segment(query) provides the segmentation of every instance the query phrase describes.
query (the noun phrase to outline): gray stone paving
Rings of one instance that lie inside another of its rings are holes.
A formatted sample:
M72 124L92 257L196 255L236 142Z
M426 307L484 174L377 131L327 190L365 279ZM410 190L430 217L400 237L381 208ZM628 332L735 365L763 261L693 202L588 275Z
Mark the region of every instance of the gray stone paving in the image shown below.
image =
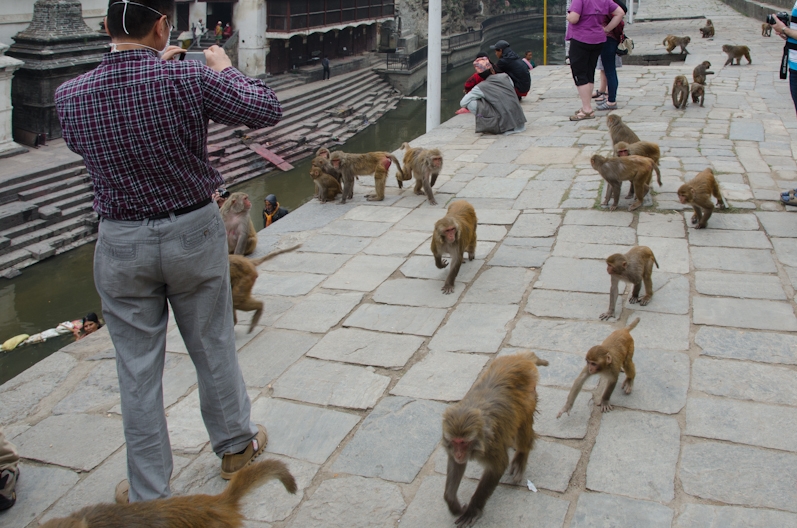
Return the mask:
M797 233L792 212L779 203L779 193L797 182L797 128L787 84L776 77L783 44L760 36L760 21L744 18L717 0L642 1L635 24L627 27L639 54L662 54L664 34L692 35L687 61L666 66L623 66L616 112L642 139L660 144L663 187L655 185L640 211L608 211L596 205L606 185L589 164L591 154L611 152L605 117L573 124L568 120L577 99L568 67L535 68L531 94L521 103L529 122L525 133L498 137L473 133L473 116L459 115L412 143L441 149L446 161L436 192L438 207L389 180L384 203L306 204L261 234L258 252L303 243L300 249L263 263L253 293L266 307L258 327L248 333L249 314L242 314L235 333L239 361L252 405L252 420L269 428L266 456L285 461L298 482L299 493L289 496L277 481L265 484L241 503L247 528L454 526L442 497L447 456L440 445L442 411L459 400L494 357L531 349L551 364L539 368L537 439L521 486L502 479L476 526L780 527L797 525L797 398L794 293L797 288ZM89 504L111 501L114 486L125 475L125 453L112 344L106 330L64 348L0 387L0 423L23 457L18 504L0 515L2 528L33 527ZM164 373L164 400L174 456L173 493L216 493L225 488L201 418L195 371L174 322L169 322ZM569 414L556 419L589 349L638 316L642 320L634 331L636 379L632 395L615 389L612 412L604 415L595 404L603 387L598 377L588 379ZM453 199L471 201L479 218L476 260L463 263L451 296L440 291L449 269L436 269L429 242L432 226ZM660 266L653 271L654 297L646 307L628 303L626 286L613 318L602 322L610 285L604 259L639 244L652 248ZM691 227L691 211L677 202L677 187L707 167L713 167L730 210L716 210L705 230ZM703 59L714 63L704 106L675 110L668 101L673 75L687 74ZM754 64L725 68L721 46L735 35L752 49ZM462 503L470 498L483 469L472 461L459 492ZM713 18L718 38L701 40L697 31L703 16ZM366 177L356 183L355 197L374 184ZM538 494L526 488L526 478L538 486Z

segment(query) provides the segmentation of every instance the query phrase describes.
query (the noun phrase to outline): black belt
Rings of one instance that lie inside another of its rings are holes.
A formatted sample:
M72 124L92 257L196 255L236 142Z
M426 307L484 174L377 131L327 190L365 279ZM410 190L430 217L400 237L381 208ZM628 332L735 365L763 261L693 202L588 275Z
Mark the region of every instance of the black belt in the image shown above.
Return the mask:
M210 197L195 204L169 212L159 213L148 218L151 220L164 219L169 218L172 213L175 216L179 216L185 214L195 211L204 207L211 203L212 199Z

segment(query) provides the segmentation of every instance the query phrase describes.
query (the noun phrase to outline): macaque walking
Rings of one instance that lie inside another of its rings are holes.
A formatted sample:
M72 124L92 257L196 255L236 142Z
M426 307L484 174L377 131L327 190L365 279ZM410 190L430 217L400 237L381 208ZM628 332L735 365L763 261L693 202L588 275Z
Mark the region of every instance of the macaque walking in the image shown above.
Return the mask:
M686 108L689 96L689 84L685 75L678 75L674 80L672 88L672 102L677 109L684 109Z
M533 447L536 436L533 427L537 401L536 385L539 377L537 366L549 365L547 361L537 358L533 352L497 357L480 376L462 400L448 407L443 414L443 445L448 455L447 473L444 497L451 514L459 516L455 521L458 528L471 527L481 515L484 507L508 467L513 481L517 484L524 475L529 453ZM476 459L484 468L483 474L469 503L462 507L456 494L470 459ZM510 466L508 450L512 446L516 451Z
M748 60L748 64L751 64L750 49L746 46L732 46L727 44L722 46L722 51L726 53L728 57L724 65L733 65L736 59L735 65L740 65L741 58L744 57Z
M653 265L659 266L651 249L645 246L637 246L632 248L625 255L618 253L612 255L606 259L607 271L611 278L610 299L608 311L600 315L600 320L606 320L614 316L616 302L619 290L619 282L623 281L633 285L633 290L629 302L633 304L647 305L653 297L652 275ZM645 296L639 300L639 295L643 281L645 286Z
M416 195L426 194L428 201L430 205L437 205L432 189L441 170L443 165L443 158L441 152L437 149L412 148L406 141L401 147L405 152L403 160L404 165L403 170L397 171L396 176L399 188L403 188L403 181L411 180L414 177L416 181L414 191Z
M401 166L397 158L388 152L372 152L360 154L345 153L340 151L335 151L330 154L330 161L334 168L340 172L343 182L343 192L341 204L345 204L347 199L353 199L354 177L374 175L375 184L375 194L366 195L366 199L370 201L380 201L384 200L386 182L391 162L396 164L397 171L401 171Z
M605 339L601 345L592 347L586 355L586 365L573 384L566 403L557 415L557 420L562 414L569 413L584 383L591 375L598 374L606 378L607 384L599 404L602 412L609 412L614 408L609 402L619 377L619 373L623 371L626 377L622 385L625 394L631 394L635 377L635 367L633 362L634 344L630 331L636 327L640 320L637 316L627 327L614 331Z
M446 252L451 258L451 265L449 274L442 289L444 294L451 294L454 289L454 282L464 258L464 252L468 252L470 261L474 260L477 240L476 234L477 218L473 206L466 201L460 200L452 203L448 208L447 214L435 223L431 244L431 250L434 256L437 269L444 269L449 263L441 256Z
M772 26L771 26L767 23L763 23L761 27L762 27L762 36L769 37L771 37L772 31Z
M240 192L236 192L231 194L222 207L220 211L225 227L227 233L228 247L228 253L238 255L247 255L253 252L256 247L257 241L257 234L249 213L252 205L247 194Z
M692 205L694 212L691 221L695 226L696 229L701 229L706 227L707 223L713 212L714 208L711 198L713 196L717 201L717 207L721 209L726 208L717 182L711 168L707 168L699 173L691 180L680 187L677 192L680 203Z
M686 50L687 45L691 42L691 38L689 36L681 37L677 37L673 35L668 35L663 41L663 45L667 46L667 52L672 53L673 48L680 46L681 50L681 54L686 54L690 53Z
M660 148L656 143L644 141L639 141L630 144L623 141L619 141L614 144L614 149L616 157L621 157L635 155L646 157L652 160L654 164L654 169L656 173L658 185L662 186L661 174L659 169L660 153ZM627 197L625 198L631 198L633 195L633 188Z
M609 206L610 211L614 211L617 207L620 195L622 181L631 181L633 185L636 199L629 207L630 212L642 206L643 200L649 189L654 168L654 162L649 158L638 156L617 157L607 158L596 154L591 157L591 165L603 178L607 183L608 188L602 205L607 205L613 197L613 205Z

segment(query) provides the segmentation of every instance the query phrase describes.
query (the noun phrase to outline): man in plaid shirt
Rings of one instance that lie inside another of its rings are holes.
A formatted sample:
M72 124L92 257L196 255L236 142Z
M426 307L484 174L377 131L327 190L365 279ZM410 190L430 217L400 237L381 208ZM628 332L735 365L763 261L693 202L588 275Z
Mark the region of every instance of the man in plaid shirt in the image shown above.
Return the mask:
M168 45L175 0L110 0L105 26L112 39L112 50L96 69L58 87L56 102L65 140L70 149L82 155L95 187L94 208L101 218L94 262L95 283L102 300L103 312L115 348L128 461L128 481L121 482L115 495L118 502L150 500L170 496L169 482L173 465L163 401L162 383L169 304L197 373L201 412L214 452L222 459L221 476L228 479L262 452L268 439L264 427L250 422L250 403L236 355L226 233L217 205L209 200L213 191L224 183L221 175L209 164L206 145L208 119L228 125L271 126L281 119L281 107L273 91L259 80L250 79L233 68L224 51L216 45L205 51L207 66L195 61L170 61L183 50Z

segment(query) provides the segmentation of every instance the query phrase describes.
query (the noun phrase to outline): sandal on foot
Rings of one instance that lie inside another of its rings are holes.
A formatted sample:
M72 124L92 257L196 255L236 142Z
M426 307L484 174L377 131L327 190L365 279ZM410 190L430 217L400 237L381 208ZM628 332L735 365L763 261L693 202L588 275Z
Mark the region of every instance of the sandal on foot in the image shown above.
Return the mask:
M603 92L596 90L592 96L592 99L595 99L600 98L606 95L606 92Z
M605 100L598 103L596 109L601 111L612 110L616 110L617 108L617 104L615 103L609 103L609 102Z
M588 113L584 113L583 110L579 110L575 115L570 116L570 121L579 121L589 119L593 119L595 118L594 111L592 111Z

